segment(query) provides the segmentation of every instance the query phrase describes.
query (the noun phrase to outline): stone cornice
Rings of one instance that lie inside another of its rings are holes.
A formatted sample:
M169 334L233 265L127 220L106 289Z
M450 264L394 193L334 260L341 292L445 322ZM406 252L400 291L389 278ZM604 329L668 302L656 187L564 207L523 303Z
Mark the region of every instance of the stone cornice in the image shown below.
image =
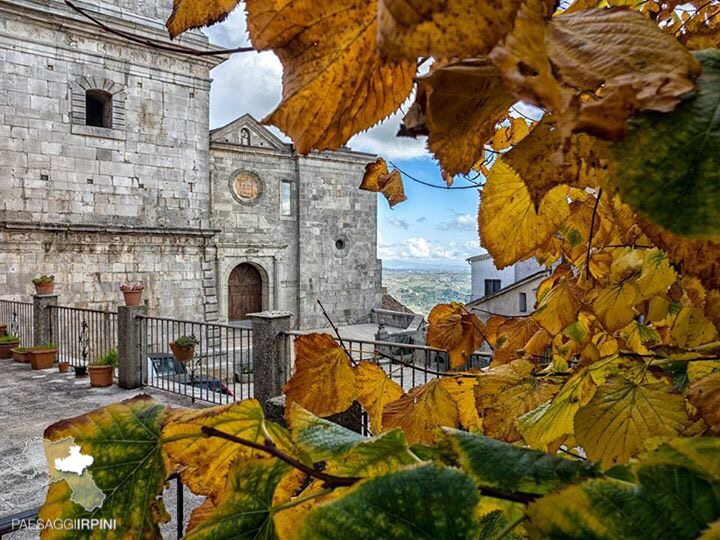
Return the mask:
M69 8L64 2L53 0L0 0L0 12L11 13L49 27L58 27L63 30L91 37L102 41L111 42L124 47L143 49L142 45L133 43L108 33ZM207 38L198 32L187 33L174 41L170 41L166 29L160 21L125 11L109 4L95 3L82 0L75 0L76 5L101 19L112 27L171 45L178 45L203 50L223 50L222 48L209 44ZM196 57L160 50L156 53L206 65L210 69L226 60L228 56L223 55L215 57Z
M42 232L108 234L123 234L169 236L191 236L211 238L223 231L216 229L209 229L166 227L149 227L103 224L79 224L34 222L0 221L0 230L34 232Z
M258 156L269 156L286 159L314 160L358 164L365 164L376 159L376 155L367 153L357 152L350 150L342 150L322 152L312 152L305 156L297 154L290 145L286 152L276 150L257 147L252 147L236 144L211 141L210 148L211 151L219 151Z

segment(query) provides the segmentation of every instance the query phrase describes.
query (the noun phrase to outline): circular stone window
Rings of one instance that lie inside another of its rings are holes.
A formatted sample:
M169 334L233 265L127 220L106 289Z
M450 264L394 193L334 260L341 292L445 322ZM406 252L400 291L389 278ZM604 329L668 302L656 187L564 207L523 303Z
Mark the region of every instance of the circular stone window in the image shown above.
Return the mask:
M259 201L263 193L263 183L261 179L256 173L248 171L238 171L231 176L229 185L231 192L236 200L242 204L249 205L254 205Z
M350 243L349 239L346 235L342 234L335 237L334 244L334 255L337 257L346 257L349 253L349 247Z

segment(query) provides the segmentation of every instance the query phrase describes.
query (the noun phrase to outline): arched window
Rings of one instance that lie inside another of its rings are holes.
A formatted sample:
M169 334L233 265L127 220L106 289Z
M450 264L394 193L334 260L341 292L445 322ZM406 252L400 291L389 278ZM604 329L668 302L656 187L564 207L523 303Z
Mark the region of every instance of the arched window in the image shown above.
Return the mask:
M246 128L242 128L240 134L240 144L244 146L250 146L250 133L248 129Z
M85 101L86 109L86 113L85 117L87 126L106 128L112 128L113 110L113 96L108 92L101 90L86 90L86 97Z

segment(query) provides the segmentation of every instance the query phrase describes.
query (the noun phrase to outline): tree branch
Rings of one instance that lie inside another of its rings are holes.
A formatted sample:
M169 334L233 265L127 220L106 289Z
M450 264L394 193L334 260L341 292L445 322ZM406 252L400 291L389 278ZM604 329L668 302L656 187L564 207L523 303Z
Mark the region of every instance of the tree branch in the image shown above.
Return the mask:
M261 444L226 433L209 426L202 426L201 431L208 436L221 438L233 442L265 452L283 461L308 475L324 482L323 487L333 488L350 486L362 479L358 477L340 477L322 472L307 466L284 453L275 447L264 444Z
M331 326L334 331L339 342L349 359L354 366L357 366L358 364L353 358L351 354L347 348L341 336L338 329L332 320L327 313L324 307L319 299L317 299L317 303L321 308L323 314Z
M127 32L110 27L99 20L83 9L77 6L69 0L65 0L65 3L72 9L90 21L95 25L109 33L122 38L128 41L156 49L191 56L201 57L220 56L240 52L253 52L257 50L252 47L240 47L232 49L205 51L198 50L187 47L167 45L161 42L143 37Z
M592 241L594 230L595 220L599 203L602 193L602 188L600 188L597 195L593 210L589 234L587 253L586 260L586 278L589 279L594 278L591 273L589 264L591 255Z

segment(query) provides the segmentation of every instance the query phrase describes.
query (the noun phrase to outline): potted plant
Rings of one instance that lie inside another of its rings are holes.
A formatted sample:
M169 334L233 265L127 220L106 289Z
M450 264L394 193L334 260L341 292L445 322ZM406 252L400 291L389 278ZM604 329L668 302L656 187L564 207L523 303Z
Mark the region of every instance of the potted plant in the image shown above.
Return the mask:
M32 281L35 287L37 295L51 295L54 291L55 279L54 275L40 275L42 276L35 277Z
M12 358L12 349L20 345L20 340L18 336L11 334L0 337L0 359L7 359Z
M173 342L169 343L172 352L178 361L184 363L192 359L194 355L195 346L199 343L198 339L193 335L185 335L178 338Z
M28 356L32 369L37 370L48 369L53 367L58 350L55 344L44 344L36 346L28 348Z
M68 372L70 367L70 363L66 361L59 361L58 364L58 371L61 373L66 373Z
M140 282L135 284L122 284L120 287L121 292L123 293L125 304L127 306L137 306L141 304L142 300L142 295L144 287Z
M12 351L13 358L16 362L25 363L29 363L28 352L28 347L15 347Z
M239 383L253 383L253 366L250 362L250 364L242 364L240 367L240 371L235 371L235 381Z
M118 350L112 347L106 354L95 360L89 363L88 368L91 386L96 387L105 387L113 385L114 369L117 364L118 358Z

